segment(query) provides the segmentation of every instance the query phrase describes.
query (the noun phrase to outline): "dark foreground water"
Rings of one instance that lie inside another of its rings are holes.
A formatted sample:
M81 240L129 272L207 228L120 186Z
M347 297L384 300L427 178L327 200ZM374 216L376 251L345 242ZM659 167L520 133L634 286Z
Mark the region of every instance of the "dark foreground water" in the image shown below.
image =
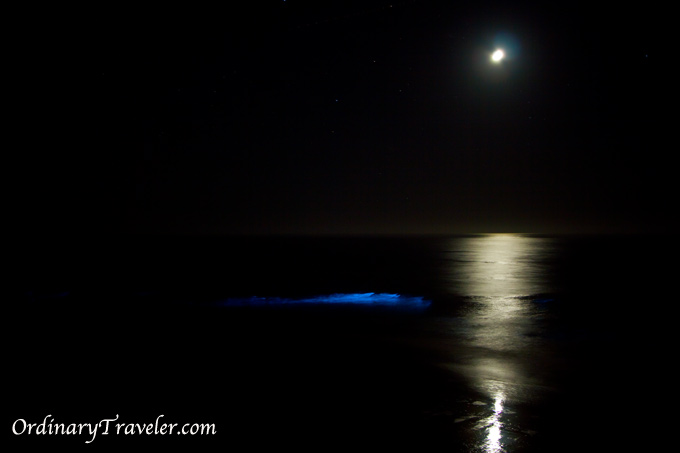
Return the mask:
M7 333L4 368L9 438L24 450L51 448L182 448L196 452L215 447L237 451L289 447L320 452L337 448L390 450L407 448L419 451L615 451L631 448L671 448L676 443L672 429L675 387L672 307L675 303L672 241L666 237L551 237L508 235L482 235L446 238L257 238L147 238L99 240L85 246L51 242L27 247L17 263L20 277L10 284L20 294L5 304ZM56 423L94 423L117 415L123 423L151 423L162 413L167 423L215 423L215 436L149 435L101 435L87 446L88 435L13 435L10 426L17 418L39 424L50 414Z

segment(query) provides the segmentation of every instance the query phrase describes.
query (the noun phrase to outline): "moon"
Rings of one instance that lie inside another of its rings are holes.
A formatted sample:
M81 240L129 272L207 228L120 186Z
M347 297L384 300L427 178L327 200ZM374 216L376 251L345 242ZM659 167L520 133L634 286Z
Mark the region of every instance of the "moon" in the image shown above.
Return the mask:
M496 49L491 56L492 61L497 63L501 61L505 56L505 53L500 49Z

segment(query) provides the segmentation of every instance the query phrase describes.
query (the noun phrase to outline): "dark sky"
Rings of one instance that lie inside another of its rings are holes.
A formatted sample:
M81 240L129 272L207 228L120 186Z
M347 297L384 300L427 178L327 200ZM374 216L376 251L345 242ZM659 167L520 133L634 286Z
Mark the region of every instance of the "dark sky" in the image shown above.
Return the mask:
M672 160L668 111L668 57L660 53L663 11L639 5L613 10L575 2L348 1L344 2L286 0L183 9L108 6L30 11L16 17L24 26L14 35L18 80L10 87L20 100L14 120L20 133L20 181L16 187L23 228L33 234L207 233L382 234L506 232L620 232L665 230L671 203ZM488 57L497 46L505 49L509 57L496 66Z

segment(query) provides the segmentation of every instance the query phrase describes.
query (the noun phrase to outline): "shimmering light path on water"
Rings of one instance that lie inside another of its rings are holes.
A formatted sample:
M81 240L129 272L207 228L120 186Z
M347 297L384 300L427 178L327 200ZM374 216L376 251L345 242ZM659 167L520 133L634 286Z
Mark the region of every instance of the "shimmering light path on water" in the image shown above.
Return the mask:
M463 298L469 303L461 320L457 319L450 326L449 333L458 340L451 345L450 360L444 366L451 372L466 379L471 387L484 396L484 400L468 406L468 413L460 417L476 435L477 447L482 451L493 453L507 451L507 444L516 442L518 437L530 436L533 432L532 428L521 424L515 410L503 411L508 407L513 409L542 392L544 383L535 374L525 357L539 357L543 353L540 349L540 312L533 301L556 289L551 286L549 263L554 249L553 239L516 235L486 235L451 240L444 252L446 277L450 293Z

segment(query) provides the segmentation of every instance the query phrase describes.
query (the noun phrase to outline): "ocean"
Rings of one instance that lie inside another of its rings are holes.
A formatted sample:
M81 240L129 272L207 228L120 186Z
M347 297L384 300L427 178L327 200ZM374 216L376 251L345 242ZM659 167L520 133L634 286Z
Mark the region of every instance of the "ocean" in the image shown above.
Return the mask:
M76 245L51 241L30 245L17 263L16 300L8 303L9 339L5 356L10 383L9 417L41 421L49 414L63 422L120 417L137 424L164 415L164 419L215 424L218 433L211 436L101 436L93 442L98 448L164 448L177 445L199 451L217 446L238 449L295 447L302 450L411 448L423 451L613 451L634 446L649 449L668 445L665 427L673 407L671 316L673 268L669 237L633 236L560 236L489 234L447 237L163 237L101 238ZM22 449L82 445L86 436L12 436Z

